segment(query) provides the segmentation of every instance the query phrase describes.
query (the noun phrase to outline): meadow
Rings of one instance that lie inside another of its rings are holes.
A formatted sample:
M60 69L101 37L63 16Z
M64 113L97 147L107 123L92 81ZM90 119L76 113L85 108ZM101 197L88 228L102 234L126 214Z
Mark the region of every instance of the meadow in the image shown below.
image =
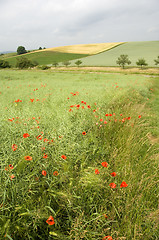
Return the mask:
M159 77L155 76L118 73L61 72L33 70L0 70L0 161L1 165L0 184L0 238L13 240L24 239L34 240L38 239L95 240L157 240L159 235L158 222L158 147L159 125L158 121L159 89L158 83Z

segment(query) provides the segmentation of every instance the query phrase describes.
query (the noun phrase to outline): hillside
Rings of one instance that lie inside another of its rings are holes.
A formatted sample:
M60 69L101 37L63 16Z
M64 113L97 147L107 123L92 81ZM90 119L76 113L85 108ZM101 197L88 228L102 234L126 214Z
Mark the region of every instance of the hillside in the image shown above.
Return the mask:
M93 56L89 56L82 60L84 66L118 66L116 63L117 58L122 54L126 54L128 55L130 60L131 60L131 66L136 66L136 61L140 58L144 58L148 64L148 66L155 67L154 60L155 59L156 59L159 54L159 41L146 41L142 42L128 42L124 44L117 46L117 47Z
M113 48L122 44L124 43L122 42L118 42L114 43L102 43L86 44L82 44L74 45L59 47L45 49L42 51L53 51L60 52L71 53L86 54L90 55L97 54L101 52L109 50Z

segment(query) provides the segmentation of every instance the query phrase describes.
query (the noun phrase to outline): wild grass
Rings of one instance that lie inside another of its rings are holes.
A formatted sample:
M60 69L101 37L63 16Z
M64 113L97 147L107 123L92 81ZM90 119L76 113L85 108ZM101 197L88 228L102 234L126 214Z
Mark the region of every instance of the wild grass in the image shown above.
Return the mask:
M76 239L100 240L108 235L117 240L158 239L158 231L157 214L158 204L157 200L158 188L157 162L158 144L151 141L152 137L158 139L158 131L156 125L158 114L157 106L158 102L157 97L158 79L139 75L80 73L61 73L33 71L7 71L0 71L0 99L1 103L0 112L0 132L1 136L0 149L1 172L0 177L0 233L1 239ZM46 222L50 215L54 218L55 224L50 225ZM119 187L124 180L129 185L124 188ZM32 161L25 161L24 156L32 156ZM113 182L117 185L114 189L108 185ZM103 167L101 162L107 162L109 167ZM18 146L15 152L12 148L13 143ZM22 136L27 132L30 136L26 138ZM117 173L115 177L111 176L112 171ZM46 176L42 175L43 170L47 172ZM42 140L36 139L41 134ZM66 155L66 159L62 159L62 155ZM57 170L58 175L52 175ZM47 158L42 157L47 154Z

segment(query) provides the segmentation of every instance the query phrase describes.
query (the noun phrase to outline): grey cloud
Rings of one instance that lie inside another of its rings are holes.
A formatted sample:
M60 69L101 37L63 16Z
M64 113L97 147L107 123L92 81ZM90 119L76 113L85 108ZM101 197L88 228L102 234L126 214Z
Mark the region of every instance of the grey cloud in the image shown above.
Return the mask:
M62 45L81 43L85 43L110 41L115 42L122 41L155 40L159 40L159 31L158 27L159 17L159 0L135 0L131 1L127 0L100 0L96 1L88 0L19 0L0 0L0 27L1 31L0 44L0 51L9 49L10 48L14 50L20 42L26 44L31 49L38 47L36 44L44 43L46 47L50 47Z

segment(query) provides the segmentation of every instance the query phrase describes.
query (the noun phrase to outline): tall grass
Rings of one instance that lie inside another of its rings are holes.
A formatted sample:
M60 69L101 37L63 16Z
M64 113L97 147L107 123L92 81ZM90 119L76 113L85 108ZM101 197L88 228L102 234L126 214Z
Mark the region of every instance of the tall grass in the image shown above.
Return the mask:
M1 130L0 153L1 168L0 181L1 185L0 194L0 227L1 239L86 239L93 240L102 239L106 236L110 236L114 239L158 239L157 220L157 145L151 140L158 138L155 129L155 111L151 108L154 104L153 80L144 76L115 74L85 74L26 71L1 71L1 85L0 92L1 110L0 132ZM56 223L50 226L46 221L51 215ZM120 188L122 181L129 185L126 187ZM24 156L31 156L32 160L26 161ZM117 188L111 188L109 183L115 183ZM13 152L12 145L17 144L17 149ZM107 162L109 166L103 167L102 162ZM30 136L26 138L22 136L27 132ZM113 172L117 173L115 177L111 176ZM46 170L46 177L41 173ZM66 159L61 158L64 154ZM19 98L22 102L17 101Z

